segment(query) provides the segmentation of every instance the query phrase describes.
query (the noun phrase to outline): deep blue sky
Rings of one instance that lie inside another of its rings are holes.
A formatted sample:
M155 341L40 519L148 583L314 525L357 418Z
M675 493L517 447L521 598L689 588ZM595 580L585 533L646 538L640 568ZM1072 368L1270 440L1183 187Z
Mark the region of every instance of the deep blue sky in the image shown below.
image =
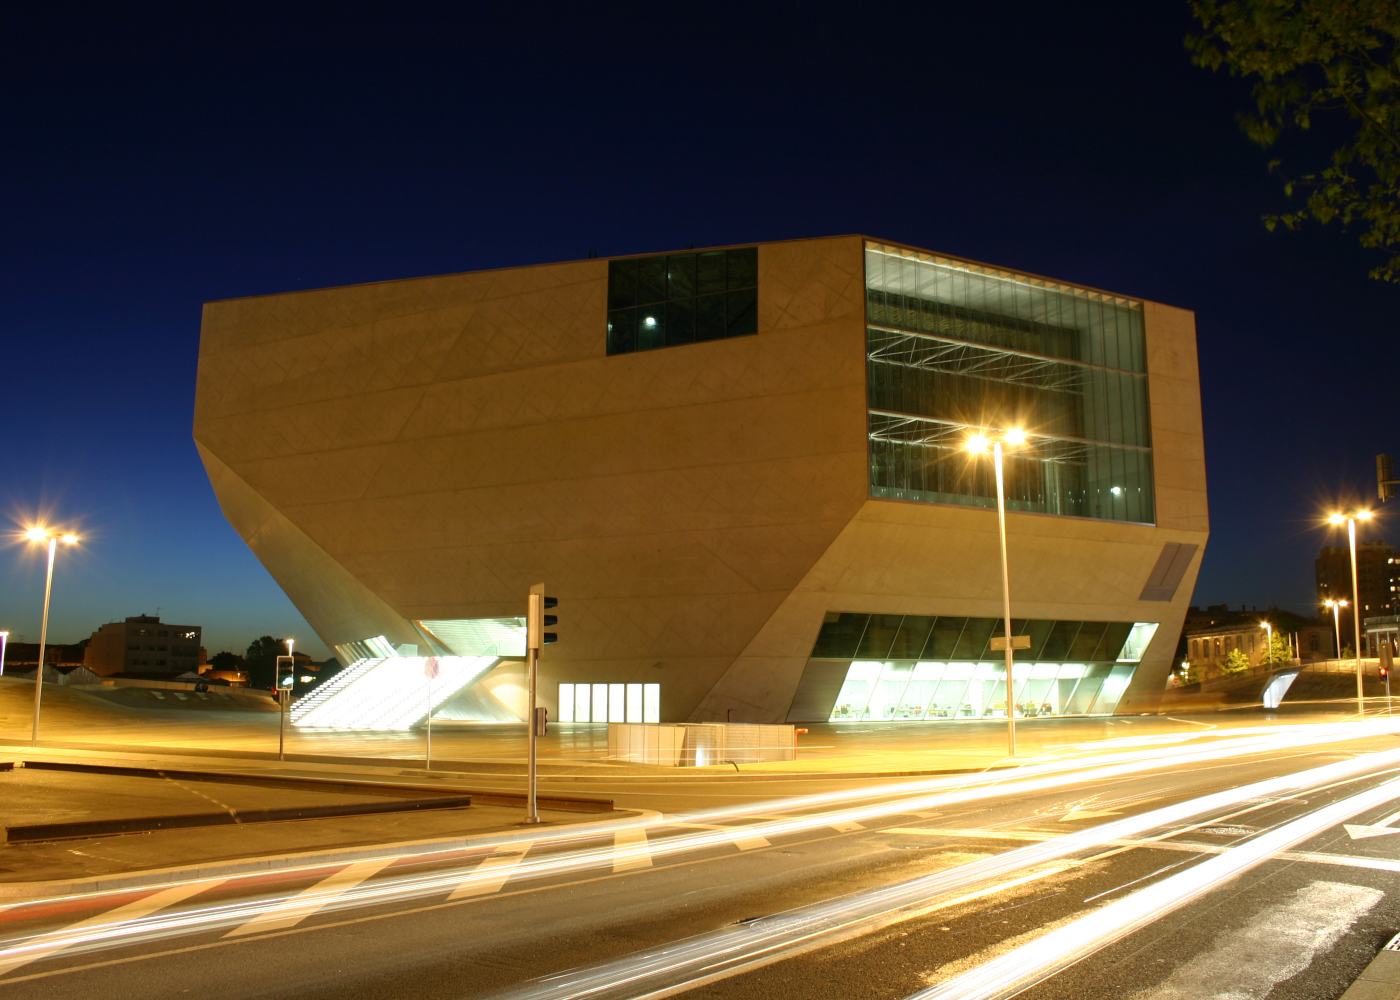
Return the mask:
M1248 90L1189 65L1181 39L1192 26L1183 5L818 5L690 5L694 18L667 17L661 5L504 5L520 13L289 16L241 6L222 18L136 20L117 14L0 15L4 266L0 270L0 330L6 362L0 512L20 520L39 508L84 527L90 543L60 556L51 634L76 641L104 621L158 609L166 620L204 625L209 649L242 649L256 634L297 635L314 654L325 650L221 516L190 438L201 302L231 296L614 253L858 231L1196 309L1213 528L1196 601L1310 606L1313 555L1326 536L1311 521L1333 495L1370 496L1374 452L1398 449L1392 403L1400 290L1367 280L1367 260L1344 233L1265 234L1258 217L1280 203L1277 182L1233 122ZM37 640L43 568L32 553L0 548L0 626Z

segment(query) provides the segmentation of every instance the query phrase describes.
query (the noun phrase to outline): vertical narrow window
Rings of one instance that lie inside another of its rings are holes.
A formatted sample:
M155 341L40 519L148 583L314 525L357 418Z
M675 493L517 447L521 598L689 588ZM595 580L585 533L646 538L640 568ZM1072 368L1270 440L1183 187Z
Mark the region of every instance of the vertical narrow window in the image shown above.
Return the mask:
M625 705L624 685L619 683L606 684L606 719L610 722L626 722Z
M559 722L564 723L571 723L575 721L574 684L568 683L560 683L559 688L558 704L559 712Z
M652 683L644 685L643 696L643 722L650 723L660 723L660 703L659 684Z

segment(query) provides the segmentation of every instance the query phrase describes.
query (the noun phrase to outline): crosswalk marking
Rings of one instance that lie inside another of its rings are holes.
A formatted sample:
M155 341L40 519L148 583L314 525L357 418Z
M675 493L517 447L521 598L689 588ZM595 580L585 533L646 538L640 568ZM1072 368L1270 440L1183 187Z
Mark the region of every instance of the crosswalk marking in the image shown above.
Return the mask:
M448 897L449 901L491 894L500 891L513 874L529 848L527 845L503 847L494 854L484 859Z
M204 881L169 887L129 903L70 924L59 930L39 936L18 946L0 951L0 975L58 952L68 947L79 932L101 925L137 920L183 901L220 883Z
M680 823L673 826L695 829L705 829L725 832L729 840L737 847L742 850L751 850L771 846L771 841L760 835L748 832L742 827L730 827L717 824L695 823Z
M393 858L382 858L355 863L321 880L296 895L271 906L258 915L226 933L224 937L235 937L292 927L325 907L391 863Z
M1053 839L1057 835L1035 831L1003 829L947 829L927 827L889 827L880 832L888 834L956 839L998 839L1037 842Z
M614 835L613 872L619 872L652 867L652 861L647 845L647 836L644 828L618 830Z
M863 825L857 822L851 821L842 821L830 824L831 828L840 832L847 833L860 831L866 829Z

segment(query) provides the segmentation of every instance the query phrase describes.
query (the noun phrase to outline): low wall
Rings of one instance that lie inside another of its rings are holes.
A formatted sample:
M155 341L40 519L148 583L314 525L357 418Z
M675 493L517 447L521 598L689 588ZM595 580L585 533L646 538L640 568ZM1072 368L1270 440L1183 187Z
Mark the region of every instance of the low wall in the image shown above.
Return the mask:
M623 762L668 766L698 766L796 760L796 734L794 726L782 724L715 723L682 724L610 723L608 731L608 758Z

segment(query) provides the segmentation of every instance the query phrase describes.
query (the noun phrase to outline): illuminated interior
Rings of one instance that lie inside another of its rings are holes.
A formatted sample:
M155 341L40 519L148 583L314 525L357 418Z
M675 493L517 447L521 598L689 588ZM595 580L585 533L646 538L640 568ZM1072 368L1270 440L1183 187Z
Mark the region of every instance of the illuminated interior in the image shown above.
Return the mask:
M563 723L588 723L621 722L660 723L660 684L618 683L560 683L559 688L559 721Z
M991 649L991 639L1001 631L994 619L943 617L833 614L827 617L813 659L831 657L832 652L852 650L850 664L830 712L830 721L906 721L1005 718L1007 710L1005 667L1001 654ZM1014 704L1021 718L1113 713L1157 629L1157 623L1013 621L1013 634L1027 637L1029 648L1016 654Z

